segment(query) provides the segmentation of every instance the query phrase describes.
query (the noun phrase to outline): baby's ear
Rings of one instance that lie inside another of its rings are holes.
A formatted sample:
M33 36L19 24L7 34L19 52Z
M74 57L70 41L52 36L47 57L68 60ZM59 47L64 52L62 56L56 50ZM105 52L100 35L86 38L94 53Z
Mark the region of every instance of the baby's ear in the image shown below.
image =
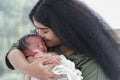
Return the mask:
M29 52L30 51L27 50L23 51L23 52L25 56L29 56Z

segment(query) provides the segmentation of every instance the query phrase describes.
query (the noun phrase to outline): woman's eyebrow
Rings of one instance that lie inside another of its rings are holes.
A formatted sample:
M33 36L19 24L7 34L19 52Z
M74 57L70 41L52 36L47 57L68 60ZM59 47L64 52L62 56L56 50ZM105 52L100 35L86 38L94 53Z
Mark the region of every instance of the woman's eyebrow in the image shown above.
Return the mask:
M42 27L40 28L35 25L34 25L36 29L40 29L45 30L43 29L48 29L48 27Z
M40 30L49 29L47 28L37 28L36 26L36 29L42 29Z

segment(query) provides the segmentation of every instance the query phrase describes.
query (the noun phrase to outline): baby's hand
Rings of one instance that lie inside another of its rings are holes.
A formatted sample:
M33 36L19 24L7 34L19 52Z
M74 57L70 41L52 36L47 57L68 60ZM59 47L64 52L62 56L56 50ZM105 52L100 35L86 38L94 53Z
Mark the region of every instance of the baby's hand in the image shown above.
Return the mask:
M41 53L37 53L34 57L35 59L37 58L41 58L45 55L42 53L41 55Z
M61 62L61 58L57 55L53 56L50 56L52 57L46 58L46 59L43 63L44 65L51 64L60 64Z
M34 50L32 51L36 53L34 56L34 58L39 58L43 57L43 56L45 53L39 50Z
M27 59L30 63L34 61L36 59L34 57L30 56L28 57L27 58Z

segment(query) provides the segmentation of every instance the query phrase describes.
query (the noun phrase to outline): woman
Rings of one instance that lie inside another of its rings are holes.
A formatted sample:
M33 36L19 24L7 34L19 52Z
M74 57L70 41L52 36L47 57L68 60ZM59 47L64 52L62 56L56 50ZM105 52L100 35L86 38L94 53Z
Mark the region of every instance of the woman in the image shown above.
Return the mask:
M82 75L84 79L85 80L120 80L120 62L119 64L120 58L120 52L118 48L118 45L114 36L114 39L111 34L107 31L105 29L109 27L101 17L92 10L86 6L86 5L81 2L77 0L42 0L41 2L39 1L37 5L33 8L29 16L31 21L35 26L40 36L42 37L46 44L50 49L50 50L55 51L60 54L64 54L67 58L76 63L76 68L77 68L81 70L83 74ZM41 69L44 73L45 71L45 76L50 78L49 79L54 79L60 77L59 75L52 75L52 74L48 72L51 67L52 69L53 65L48 69L48 66L44 72L45 67L43 66L44 65L40 66L37 64L40 62L36 61L33 66L31 63L29 66L24 58L24 56L20 57L20 53L21 53L18 49L14 49L9 52L9 53L7 57L12 65L17 69L22 71L23 73L27 73L33 76L38 77L38 74L40 75L39 77L45 77L41 74L36 71ZM22 66L28 69L23 71L20 67L19 69L18 65L20 65L20 63L18 64L15 62L19 62L20 59L13 59L13 55L15 58L16 56L22 60L24 60L26 66ZM37 67L34 71L34 65L37 65L38 65ZM19 56L14 53L18 52ZM31 70L35 72L33 72L29 71ZM48 79L44 79L47 80L49 80Z

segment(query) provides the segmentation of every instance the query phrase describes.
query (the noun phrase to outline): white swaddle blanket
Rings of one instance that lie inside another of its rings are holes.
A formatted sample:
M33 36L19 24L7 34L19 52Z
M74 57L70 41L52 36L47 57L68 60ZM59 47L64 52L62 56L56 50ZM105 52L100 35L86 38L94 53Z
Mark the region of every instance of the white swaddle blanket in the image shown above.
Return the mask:
M75 66L74 62L69 61L71 60L66 59L64 55L60 55L61 60L61 64L54 67L51 71L52 72L56 74L65 74L68 76L65 78L60 78L56 80L81 80L84 78L81 76L82 72L81 71L75 68ZM33 77L31 77L31 80L40 80Z

